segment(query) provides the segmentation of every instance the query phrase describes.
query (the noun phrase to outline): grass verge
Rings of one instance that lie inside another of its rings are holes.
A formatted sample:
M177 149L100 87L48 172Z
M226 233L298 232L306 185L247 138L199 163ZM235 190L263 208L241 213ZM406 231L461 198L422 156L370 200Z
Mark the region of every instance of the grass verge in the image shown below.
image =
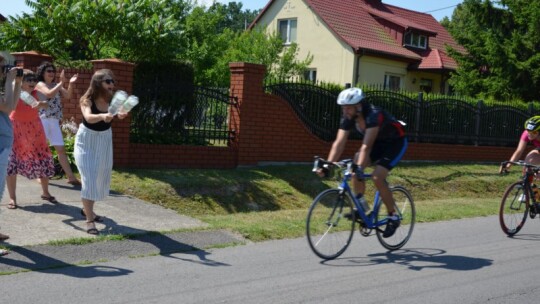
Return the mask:
M112 190L132 196L176 211L181 214L199 219L210 224L210 229L227 229L238 233L252 241L298 237L304 235L305 221L307 210L313 198L321 191L337 185L336 181L331 179L321 180L311 172L311 165L287 165L241 168L230 170L199 169L161 170L117 170L113 173ZM428 163L403 163L393 171L389 179L390 184L406 186L413 195L417 209L417 222L428 222L493 215L497 214L500 199L507 185L515 181L519 176L519 169L506 176L498 176L498 164ZM373 193L373 185L368 181L367 193Z

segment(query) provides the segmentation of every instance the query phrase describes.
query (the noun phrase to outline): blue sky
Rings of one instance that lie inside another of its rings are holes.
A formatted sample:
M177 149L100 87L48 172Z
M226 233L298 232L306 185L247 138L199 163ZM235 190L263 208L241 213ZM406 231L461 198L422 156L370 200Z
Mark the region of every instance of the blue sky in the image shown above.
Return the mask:
M462 2L462 0L383 0L383 2L389 4L417 11L430 13L434 16L436 20L440 20L445 16L450 17L456 5ZM25 12L29 13L31 11L26 5L24 0L0 0L2 4L0 7L0 14L7 16L12 16ZM253 10L262 8L270 1L266 0L234 0L237 2L242 2L243 8ZM201 3L211 3L213 0L197 0ZM227 3L232 1L221 0L217 2Z

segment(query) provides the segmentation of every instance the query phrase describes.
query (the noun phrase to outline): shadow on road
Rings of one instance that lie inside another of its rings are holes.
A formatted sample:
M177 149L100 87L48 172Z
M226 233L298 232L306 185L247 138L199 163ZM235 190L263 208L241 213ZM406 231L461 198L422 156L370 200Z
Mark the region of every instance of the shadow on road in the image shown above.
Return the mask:
M131 273L131 270L89 264L99 261L109 261L128 256L148 256L157 254L180 260L214 267L219 266L231 266L208 258L211 253L188 243L183 239L196 243L197 237L196 233L175 233L168 235L121 225L108 217L101 223L106 226L100 230L101 235L129 235L128 240L95 242L90 244L57 246L53 245L41 245L26 247L13 247L7 256L0 257L0 273L15 273L28 270L54 274L62 274L82 278L125 275ZM74 214L73 210L68 210L65 214ZM65 222L70 225L71 219ZM189 258L190 254L195 258Z
M12 250L10 255L0 258L1 270L3 272L19 272L22 270L29 270L38 271L51 274L60 274L80 278L106 277L121 276L129 274L133 271L115 267L94 265L81 266L66 262L46 255L38 251L34 251L23 247L17 247Z
M540 234L519 234L507 238L518 240L535 241L540 241Z
M492 260L488 259L453 255L449 255L446 251L441 249L418 248L416 249L410 249L400 250L378 254L372 254L362 258L343 258L332 261L325 261L320 263L331 266L366 266L380 264L395 264L407 266L409 269L418 271L429 268L439 268L451 270L468 271L475 270L492 265Z

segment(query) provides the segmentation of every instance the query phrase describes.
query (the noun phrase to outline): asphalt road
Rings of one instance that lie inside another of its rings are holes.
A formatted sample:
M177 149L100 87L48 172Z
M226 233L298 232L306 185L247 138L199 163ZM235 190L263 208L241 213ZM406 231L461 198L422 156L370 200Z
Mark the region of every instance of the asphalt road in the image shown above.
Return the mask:
M540 220L528 220L524 229L514 238L508 238L501 233L496 216L428 224L418 224L411 239L404 249L390 253L382 248L375 237L364 238L356 234L351 245L340 259L323 263L310 250L304 238L266 242L232 247L138 257L125 257L96 263L0 276L1 303L398 303L538 303L540 275L536 263L540 258Z

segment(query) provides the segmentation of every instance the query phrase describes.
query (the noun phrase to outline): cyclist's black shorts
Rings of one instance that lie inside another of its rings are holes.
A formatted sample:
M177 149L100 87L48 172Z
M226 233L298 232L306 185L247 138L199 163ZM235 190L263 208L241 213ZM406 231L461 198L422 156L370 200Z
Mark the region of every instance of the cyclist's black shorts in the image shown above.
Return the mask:
M391 171L398 163L402 158L407 148L408 144L406 137L398 138L397 139L375 142L370 154L371 165L379 165ZM356 153L355 158L355 163L358 156L358 153Z

